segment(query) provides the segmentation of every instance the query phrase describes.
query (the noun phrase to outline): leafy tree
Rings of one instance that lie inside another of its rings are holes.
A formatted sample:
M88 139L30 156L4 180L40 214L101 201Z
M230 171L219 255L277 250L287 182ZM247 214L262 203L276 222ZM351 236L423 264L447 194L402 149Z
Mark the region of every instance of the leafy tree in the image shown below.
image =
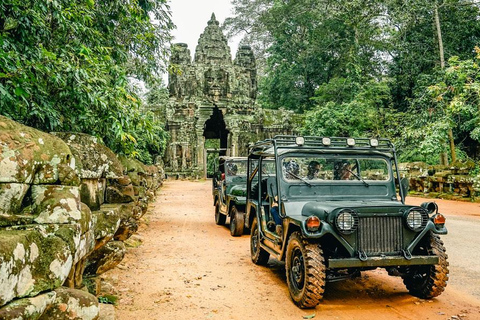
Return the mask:
M419 154L422 158L433 159L435 155L445 151L449 130L453 132L460 146L468 146L467 153L476 157L480 143L480 110L478 106L480 102L480 50L477 46L476 50L477 54L474 59L462 60L458 57L450 57L446 70L438 70L434 75L426 75L422 77L422 83L417 88L409 110L409 116L406 122L410 124L406 129L403 135L404 143L415 153Z
M147 151L146 144L163 140L163 132L159 123L153 122L151 115L140 112L140 102L135 92L129 84L129 76L150 81L164 68L166 50L161 48L170 38L169 31L173 28L165 1L150 1L142 0L127 3L119 0L103 1L86 0L82 1L67 0L33 1L6 0L0 3L0 113L25 124L47 131L72 131L83 132L102 137L107 145L117 152L138 156ZM155 24L151 22L150 16L158 18Z
M321 86L317 91L316 97L313 100L319 104L316 107L306 113L306 118L303 133L308 135L331 136L346 136L359 137L363 136L378 137L384 137L389 135L385 128L394 121L388 108L390 104L390 95L388 83L372 80L363 84L354 82L347 78L335 78L328 83ZM343 91L344 95L337 95L335 94Z
M388 37L390 45L389 54L392 58L389 68L389 75L396 80L391 82L392 87L393 101L396 108L403 111L407 109L409 99L413 97L413 91L416 85L417 79L421 74L433 74L436 67L441 66L442 54L447 59L452 56L457 56L463 59L469 59L474 56L473 47L479 43L480 39L479 6L472 0L446 0L442 1L420 0L398 1L399 0L387 1L388 27ZM439 26L435 24L436 10L438 14ZM439 38L443 41L439 47ZM442 53L440 47L444 48Z
M273 0L233 0L231 1L233 8L234 16L226 18L222 27L227 31L227 37L242 35L243 37L240 43L242 45L249 45L255 54L258 74L263 76L265 73L267 50L270 46L273 40L263 21L263 18L271 8L274 2Z
M329 1L297 0L299 1L275 1L271 7L266 7L260 18L262 28L256 28L268 34L271 43L267 51L267 64L266 75L260 82L260 89L259 100L264 106L273 108L284 107L288 109L299 111L309 110L314 105L311 100L317 87L335 77L346 77L349 73L358 72L351 67L360 68L364 74L376 74L380 71L379 60L376 52L381 44L380 40L380 30L375 19L380 14L379 1L343 1L336 3Z

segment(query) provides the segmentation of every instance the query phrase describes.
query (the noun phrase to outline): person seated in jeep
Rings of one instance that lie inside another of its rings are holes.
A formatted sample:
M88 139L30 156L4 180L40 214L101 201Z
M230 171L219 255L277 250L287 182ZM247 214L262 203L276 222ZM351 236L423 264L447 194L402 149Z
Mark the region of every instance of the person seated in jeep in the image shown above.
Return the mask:
M349 162L345 161L340 161L342 162L337 162L334 167L334 180L350 180L350 178L352 174L352 166Z
M227 164L227 173L229 176L233 176L237 175L238 168L236 164L232 163L228 163L230 164Z
M275 224L275 231L279 237L283 238L283 233L282 220L279 214L278 199L278 198L279 197L275 196L272 202L271 207L270 213L274 220Z
M318 178L318 174L320 170L321 167L319 162L314 160L312 160L308 165L307 179L312 180L312 179L316 179Z
M293 159L287 162L284 162L284 177L287 179L291 180L295 180L299 179L299 173L300 169L299 164L295 161L297 160Z

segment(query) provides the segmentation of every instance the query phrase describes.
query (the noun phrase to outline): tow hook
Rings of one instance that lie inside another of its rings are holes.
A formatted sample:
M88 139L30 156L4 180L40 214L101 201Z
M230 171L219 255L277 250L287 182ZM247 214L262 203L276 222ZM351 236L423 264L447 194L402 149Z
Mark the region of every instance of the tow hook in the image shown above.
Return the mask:
M412 258L412 256L409 250L408 249L406 250L402 250L403 256L404 256L406 260L411 260Z
M366 261L367 259L368 258L366 253L364 252L366 251L360 251L358 252L359 256L359 259L362 261Z

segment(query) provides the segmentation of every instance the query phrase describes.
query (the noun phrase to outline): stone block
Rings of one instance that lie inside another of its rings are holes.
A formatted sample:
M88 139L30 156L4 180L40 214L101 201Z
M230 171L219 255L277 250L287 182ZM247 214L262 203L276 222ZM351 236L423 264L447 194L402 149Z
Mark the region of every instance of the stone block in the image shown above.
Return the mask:
M80 195L78 187L69 186L47 185L32 185L33 214L38 216L34 219L38 223L69 223L78 222L82 217L80 209Z
M10 215L20 213L22 209L22 203L25 196L30 187L30 184L14 183L0 183L0 214Z
M38 320L45 312L54 302L56 297L56 291L51 291L31 298L25 298L16 300L0 308L0 319L7 320Z
M136 203L132 202L128 203L122 204L106 204L102 206L102 210L114 210L118 211L119 216L122 221L127 220L131 218L133 218L137 220L142 216L141 209Z
M103 205L105 206L101 206L100 210L92 212L95 227L94 228L95 236L96 242L95 249L97 249L112 239L114 235L117 231L120 225L121 221L119 206L107 206Z
M82 179L82 181L80 189L80 193L81 201L89 206L91 210L98 210L105 201L106 179L102 178L98 179Z
M108 148L97 138L86 134L80 133L57 132L53 134L60 138L69 146L77 164L76 169L81 179L119 178L123 176L124 168L114 153Z
M62 319L77 320L97 320L99 316L99 305L96 297L89 293L81 290L74 289L63 287L61 287L55 290L56 294L55 300L53 303L39 319L40 320Z
M133 185L124 186L120 186L119 185L115 186L108 186L106 192L106 197L105 202L108 203L124 203L133 202L135 199L135 195L133 187Z
M75 166L71 152L67 145L60 139L56 137L38 130L22 125L10 119L0 115L0 183L21 183L30 184L36 179L42 183L48 183L58 179L58 165L64 164L74 168Z
M62 239L46 230L42 230L42 226L36 226L37 230L1 230L2 235L0 238L0 306L4 305L15 298L31 297L45 291L51 290L60 286L64 282L67 277L73 262L72 253L68 244Z
M122 241L109 241L106 245L95 251L89 256L85 270L85 275L90 276L94 276L102 274L118 265L123 259L125 255L126 250L125 245Z

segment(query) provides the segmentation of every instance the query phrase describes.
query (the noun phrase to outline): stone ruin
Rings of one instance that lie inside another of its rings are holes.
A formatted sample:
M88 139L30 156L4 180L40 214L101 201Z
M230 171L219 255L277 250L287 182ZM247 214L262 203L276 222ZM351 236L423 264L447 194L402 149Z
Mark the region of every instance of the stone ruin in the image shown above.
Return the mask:
M288 110L264 110L256 105L257 85L257 72L255 59L252 49L248 46L240 46L233 62L227 40L220 28L219 24L213 13L204 31L200 36L193 61L188 46L182 43L174 44L169 66L176 71L169 75L169 88L170 100L165 109L157 110L165 122L170 138L164 159L167 176L186 177L206 177L207 154L238 156L247 156L248 143L271 137L277 134L294 134L298 117ZM213 140L214 146L208 144Z
M450 165L429 165L423 162L399 163L399 168L401 175L410 178L409 193L418 196L423 196L431 198L437 198L457 200L478 201L480 194L480 175L471 175L475 168L475 163L472 161L465 162L456 162Z
M59 133L49 134L19 124L0 115L0 319L30 320L45 319L98 319L101 307L107 306L98 303L97 297L101 292L100 275L114 267L122 260L126 250L124 242L137 230L140 217L146 212L148 204L161 184L164 174L161 168L154 166L146 166L137 161L117 156L94 137L75 133Z

